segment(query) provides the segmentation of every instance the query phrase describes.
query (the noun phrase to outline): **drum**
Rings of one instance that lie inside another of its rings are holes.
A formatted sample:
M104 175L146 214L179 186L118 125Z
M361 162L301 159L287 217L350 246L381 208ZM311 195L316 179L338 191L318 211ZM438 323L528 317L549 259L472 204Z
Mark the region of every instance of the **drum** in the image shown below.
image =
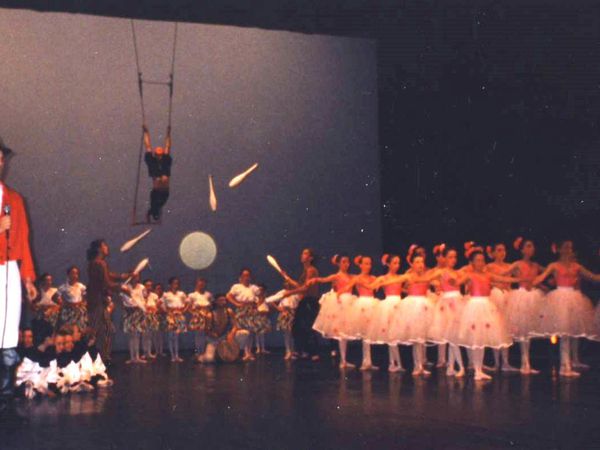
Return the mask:
M218 343L217 348L217 354L223 362L233 362L239 358L240 352L240 348L235 340L231 341L224 339Z

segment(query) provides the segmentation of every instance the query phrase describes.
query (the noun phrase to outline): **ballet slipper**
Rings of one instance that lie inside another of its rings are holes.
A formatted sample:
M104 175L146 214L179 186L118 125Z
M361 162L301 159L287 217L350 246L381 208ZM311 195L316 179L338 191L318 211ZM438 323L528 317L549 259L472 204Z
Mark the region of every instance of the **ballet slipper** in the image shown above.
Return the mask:
M483 368L483 370L491 372L497 372L499 371L499 367L497 366L490 366L484 365Z
M431 371L424 369L422 371L422 375L426 377L430 376L431 375Z
M463 378L465 375L465 370L463 369L461 369L454 374L455 378Z
M389 365L388 370L389 372L394 373L402 371L402 368L397 365Z
M342 369L347 369L345 368L352 369L356 368L357 367L353 364L349 363L345 361L339 364L339 368Z
M412 371L412 376L418 376L422 374L423 370L424 369L420 369L416 368Z
M438 362L435 367L438 369L439 369L443 368L447 366L447 362L445 361L441 361L443 362Z
M286 352L284 356L284 360L288 360L292 359L292 354L290 352Z
M360 368L359 370L363 371L367 371L371 370L371 365L363 363Z
M491 376L486 374L482 371L481 372L477 372L474 377L474 379L478 381L491 380L492 378Z
M454 368L453 368L449 366L446 371L446 376L455 376L456 374L456 370L455 372Z
M128 365L131 364L135 363L135 360L133 359L128 359L130 360L126 360L125 363L126 364Z
M566 369L562 369L559 371L559 375L562 377L572 378L576 378L581 376L581 374L572 370Z

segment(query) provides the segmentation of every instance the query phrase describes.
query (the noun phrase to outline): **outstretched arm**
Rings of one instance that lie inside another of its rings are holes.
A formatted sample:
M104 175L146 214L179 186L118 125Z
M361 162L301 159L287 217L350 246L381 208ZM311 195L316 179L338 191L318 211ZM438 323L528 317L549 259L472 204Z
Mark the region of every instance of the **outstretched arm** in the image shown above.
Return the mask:
M402 283L407 282L410 277L409 273L405 273L405 274L387 277L385 280L380 280L378 288L393 284Z
M541 283L554 271L555 263L551 263L544 271L544 272L537 276L533 281L532 285L535 286L540 284Z
M144 145L146 149L146 152L152 152L152 148L150 138L149 132L147 127L144 123L143 128L143 139Z
M330 283L334 282L338 275L337 274L333 274L326 277L318 277L312 278L308 280L307 285L311 286L315 284L321 284Z
M505 283L517 283L519 282L523 280L521 278L505 276L496 274L490 272L489 274L492 281L500 282Z
M580 272L582 276L589 280L596 282L600 282L600 274L595 274L584 267L580 265Z
M171 141L171 126L169 125L167 129L167 134L166 136L164 148L165 154L169 154L170 153Z

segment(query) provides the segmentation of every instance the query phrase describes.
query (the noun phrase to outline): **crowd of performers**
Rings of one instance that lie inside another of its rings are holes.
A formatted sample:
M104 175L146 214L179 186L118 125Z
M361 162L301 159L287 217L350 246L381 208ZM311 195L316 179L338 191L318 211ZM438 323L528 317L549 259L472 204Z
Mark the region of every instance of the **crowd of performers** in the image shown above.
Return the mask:
M166 287L149 279L142 282L137 274L119 288L119 295L105 298L104 317L110 319L116 297L123 308L122 330L129 336L129 364L145 364L164 354L165 336L172 363L181 362L179 343L182 333L194 333L195 362L206 363L215 361L216 347L221 340L237 341L244 361L254 360L256 354L267 353L264 336L274 330L270 318L272 310L277 312L276 329L284 334L286 360L300 358L318 360L314 329L326 339L338 341L341 368L356 367L347 360L348 341L362 341L362 370L376 369L371 360L371 345L387 345L389 350L389 372L404 371L398 345L412 346L413 376L429 376L426 346L435 345L438 349L437 367L446 367L447 376L463 377L471 367L477 380L490 379L485 370L519 371L523 374L539 373L530 364L530 340L536 338L560 338L560 376L577 377L586 366L579 361L578 338L600 339L600 305L596 309L579 288L582 278L598 282L600 278L577 262L572 241L565 241L553 247L558 259L544 268L535 261L534 241L518 238L513 246L521 257L513 263L506 262L507 248L501 243L483 248L472 243L464 244L465 267L457 268L460 251L442 243L434 248L435 268L426 267L426 249L412 245L406 257L407 269L401 273L402 259L397 255L383 255L381 262L388 272L380 276L373 276L372 257L336 255L330 261L339 269L330 276L320 277L312 263L313 252L306 248L300 256L305 270L297 282L283 272L284 282L280 291L269 297L264 286L253 284L251 270L243 269L228 293L214 296L208 291L206 279L197 278L193 292L184 293L177 277L171 277ZM79 268L70 267L65 284L54 288L52 277L46 273L40 277L38 297L30 304L35 314L31 330L23 330L20 349L24 360L17 374L18 384L25 386L27 394L89 389L100 379L100 385L110 384L103 363L110 359L110 349L98 352L94 332L88 326L86 287L79 280ZM507 349L516 342L520 348L520 369L510 366ZM485 348L494 350L495 367L483 367ZM331 284L331 290L318 298L319 284ZM469 364L465 367L461 348L465 349ZM349 273L354 262L360 273ZM385 297L381 301L376 295L380 289Z

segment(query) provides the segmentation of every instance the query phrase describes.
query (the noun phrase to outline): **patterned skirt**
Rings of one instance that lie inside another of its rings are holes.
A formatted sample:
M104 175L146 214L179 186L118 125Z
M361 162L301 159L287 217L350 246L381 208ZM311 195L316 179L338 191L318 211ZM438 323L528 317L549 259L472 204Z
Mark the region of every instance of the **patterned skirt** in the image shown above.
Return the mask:
M88 316L86 304L82 302L77 303L73 303L63 302L60 314L60 321L61 325L77 325L80 330L85 329L88 325Z
M160 321L159 314L156 312L149 312L147 310L144 316L145 318L145 332L154 332L159 331L160 327Z
M254 304L249 304L237 308L235 313L235 317L238 327L245 330L252 332L256 332L259 327L258 320L258 313Z
M258 334L263 334L268 333L272 331L272 327L271 322L269 316L269 314L261 313L257 313L256 324L256 331L254 331Z
M56 306L49 306L41 307L37 310L36 315L36 319L45 321L50 324L52 328L56 328L60 314L60 310L57 304Z
M140 333L145 331L145 317L144 313L141 309L137 308L130 308L124 307L123 326L123 331L126 333L133 333L138 332Z
M178 334L187 332L187 326L186 319L184 313L180 310L168 310L166 317L166 324L167 322L166 331Z
M282 331L291 332L295 316L295 309L285 309L280 312L277 318L276 329Z
M189 327L188 327L190 331L206 331L208 320L208 315L207 311L201 310L192 310L191 315L189 323Z

